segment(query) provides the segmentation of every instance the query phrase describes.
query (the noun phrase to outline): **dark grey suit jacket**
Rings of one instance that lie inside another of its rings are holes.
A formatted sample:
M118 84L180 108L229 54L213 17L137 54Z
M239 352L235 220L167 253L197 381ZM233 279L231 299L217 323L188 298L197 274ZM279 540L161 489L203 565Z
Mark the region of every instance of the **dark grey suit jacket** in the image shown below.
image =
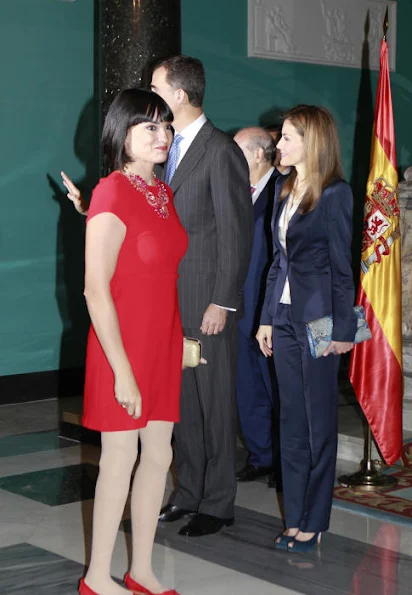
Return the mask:
M188 250L180 265L178 287L183 328L199 328L206 308L212 303L237 310L237 316L229 316L228 325L242 313L242 289L247 273L251 252L254 222L247 162L237 144L227 135L207 121L196 136L175 172L170 185L173 191L176 210L189 237Z

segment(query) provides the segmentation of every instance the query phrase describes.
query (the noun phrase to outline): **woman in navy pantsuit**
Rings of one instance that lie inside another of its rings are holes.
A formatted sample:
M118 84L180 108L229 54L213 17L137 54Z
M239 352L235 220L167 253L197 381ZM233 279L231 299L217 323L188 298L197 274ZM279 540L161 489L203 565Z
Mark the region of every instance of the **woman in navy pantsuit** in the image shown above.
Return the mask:
M328 529L333 493L337 444L337 417L338 393L337 380L340 354L348 352L353 346L356 324L353 312L354 289L351 265L352 193L342 175L339 142L335 122L325 108L301 105L286 113L281 139L277 145L281 153L281 165L293 167L292 172L284 183L277 186L272 224L274 259L268 276L265 299L257 338L262 351L267 357L273 354L280 392L280 425L282 473L286 530L275 539L275 547L293 552L308 551L320 543L320 534ZM305 323L332 314L334 322L332 340L322 358L314 359L310 354Z

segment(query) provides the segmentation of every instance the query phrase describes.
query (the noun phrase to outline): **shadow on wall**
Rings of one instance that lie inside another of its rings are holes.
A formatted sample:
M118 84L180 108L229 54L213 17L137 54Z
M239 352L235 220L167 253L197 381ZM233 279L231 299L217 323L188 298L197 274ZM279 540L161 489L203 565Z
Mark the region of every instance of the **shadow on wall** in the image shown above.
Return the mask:
M259 118L259 123L256 125L264 128L269 127L273 127L277 126L282 127L284 114L289 110L285 109L281 109L276 107L272 107L261 115ZM244 128L248 126L243 126L239 127L233 128L226 130L225 128L225 132L232 137L236 135L239 130ZM255 126L252 122L249 126Z
M66 195L66 191L60 180L55 180L48 174L48 180L53 193L53 199L58 202L60 209L56 248L56 288L55 293L62 322L62 333L60 350L59 369L58 396L64 396L77 393L83 384L85 351L89 320L83 293L84 285L84 257L85 217L79 215ZM74 139L74 151L78 159L84 164L85 174L83 178L74 182L85 196L89 196L99 176L99 146L98 142L99 128L99 108L97 100L91 98L85 106L80 116Z
M362 63L361 76L357 102L356 119L354 138L351 185L354 197L353 220L353 235L352 258L355 284L359 282L360 272L361 248L365 198L366 194L366 186L369 173L371 144L374 120L374 104L372 92L368 37L370 28L368 11L365 23L362 53Z
M290 106L285 108L272 107L261 115L259 119L260 126L264 127L271 126L277 126L282 127L284 114L288 111L295 106Z

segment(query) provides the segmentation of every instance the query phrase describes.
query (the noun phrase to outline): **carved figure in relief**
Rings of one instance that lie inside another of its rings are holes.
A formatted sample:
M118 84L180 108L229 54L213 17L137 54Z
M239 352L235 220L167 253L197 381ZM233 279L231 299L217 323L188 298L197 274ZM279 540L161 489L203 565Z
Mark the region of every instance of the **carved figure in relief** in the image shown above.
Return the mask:
M382 37L382 25L384 18L384 10L377 8L369 8L369 23L370 23L368 39L370 60L371 64L379 64L380 50L380 45Z
M349 41L345 33L346 29L346 19L344 14L340 6L337 7L333 10L328 10L326 7L324 2L321 2L323 15L326 21L326 25L328 36L332 38L336 41L343 43L348 43Z
M326 4L325 0L321 0L322 14L325 20L326 30L327 35L323 37L326 57L331 60L338 62L352 62L355 60L353 44L350 41L346 33L347 27L347 19L341 7L328 8Z
M283 17L282 8L277 5L266 14L265 21L266 47L267 51L273 51L283 53L296 53L296 48L293 43L292 38L292 30Z

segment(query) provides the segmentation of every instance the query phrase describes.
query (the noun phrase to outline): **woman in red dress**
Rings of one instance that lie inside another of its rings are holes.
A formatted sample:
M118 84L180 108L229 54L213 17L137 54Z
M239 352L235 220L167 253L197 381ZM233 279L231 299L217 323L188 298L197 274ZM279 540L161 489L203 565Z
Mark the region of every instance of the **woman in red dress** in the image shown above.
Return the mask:
M175 590L165 591L152 572L152 552L157 520L164 493L166 477L172 458L171 441L173 422L178 422L183 340L176 286L178 265L187 247L187 237L174 209L171 190L153 174L154 164L165 162L172 139L172 112L160 97L149 91L130 89L120 93L111 105L104 124L102 142L106 169L112 173L100 181L94 190L87 218L85 295L92 324L88 338L83 423L88 428L101 431L102 447L94 506L91 563L79 589L82 595L121 595L133 591L149 594L177 595ZM125 579L126 589L112 580L110 569L115 541L129 491L130 480L138 452L138 438L141 442L141 459L134 478L131 498L133 554L131 568Z

